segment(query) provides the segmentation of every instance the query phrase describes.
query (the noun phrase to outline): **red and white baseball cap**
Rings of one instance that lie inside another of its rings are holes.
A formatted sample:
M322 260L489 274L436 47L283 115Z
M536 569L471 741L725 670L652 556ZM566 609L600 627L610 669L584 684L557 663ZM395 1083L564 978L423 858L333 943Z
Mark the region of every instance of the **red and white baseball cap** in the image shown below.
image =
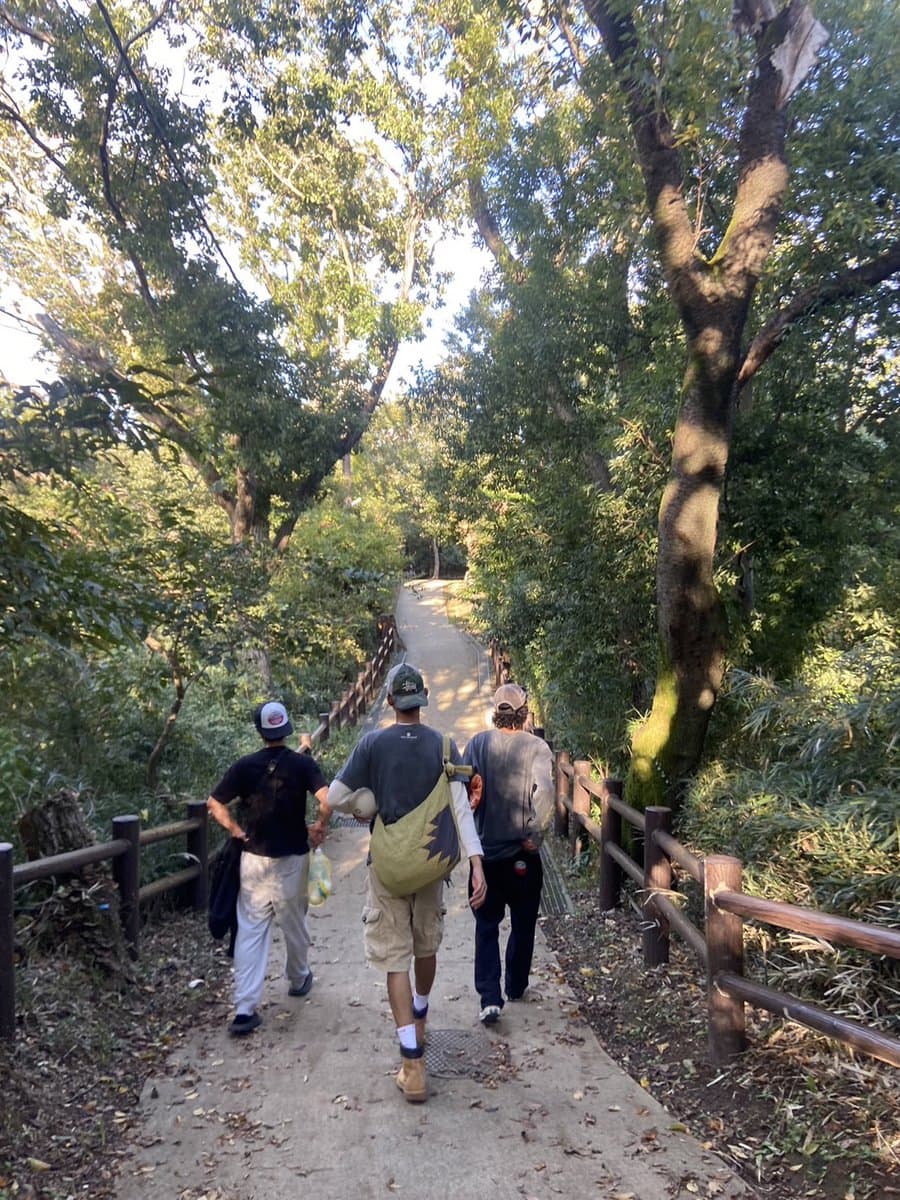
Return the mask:
M262 704L257 711L255 719L255 724L258 731L265 740L278 740L293 734L293 728L285 706L279 702L273 701Z

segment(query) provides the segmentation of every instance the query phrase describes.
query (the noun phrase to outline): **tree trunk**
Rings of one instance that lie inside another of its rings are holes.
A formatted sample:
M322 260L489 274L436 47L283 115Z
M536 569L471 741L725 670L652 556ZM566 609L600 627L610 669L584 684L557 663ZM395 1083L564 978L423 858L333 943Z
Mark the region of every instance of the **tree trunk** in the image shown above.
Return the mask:
M29 861L75 851L93 843L94 838L85 820L78 792L64 788L47 798L40 804L22 814L18 821L18 830Z
M174 678L175 690L175 698L171 706L162 731L149 757L147 765L147 782L149 787L155 790L159 776L159 764L164 750L169 740L183 703L186 691L186 686L182 677L176 674Z
M685 784L699 762L710 717L722 681L726 635L724 615L713 577L719 502L727 464L743 334L754 292L772 248L789 183L786 154L787 102L813 66L827 35L802 2L778 6L737 2L731 11L735 30L756 42L755 69L748 78L737 148L736 183L730 215L714 254L708 257L698 249L700 231L685 202L691 186L681 163L676 125L660 99L665 90L643 50L632 5L604 0L584 0L585 10L600 33L628 112L651 218L670 295L686 335L689 356L680 412L675 430L670 475L660 506L657 587L660 670L651 713L632 738L633 759L625 795L639 807L663 801L677 804Z
M671 472L659 509L656 592L659 645L659 670L651 713L632 738L632 759L627 788L628 799L641 809L651 804L665 804L677 808L686 783L700 761L708 724L723 679L727 631L724 609L713 578L720 497L728 461L738 358L735 350L723 353L723 346L735 341L721 325L712 338L708 329L692 349L684 386L684 398L674 434ZM716 355L704 352L703 342L717 346Z
M438 542L436 538L432 538L433 562L432 579L436 580L440 579L440 554Z
M118 892L106 864L95 864L66 873L62 871L46 882L46 895L37 890L30 892L31 905L40 896L40 904L18 949L25 958L36 949L48 955L67 953L81 958L89 968L133 979L134 969L121 927ZM61 789L19 817L18 829L30 861L51 857L92 845L96 840L85 819L80 794L72 789Z

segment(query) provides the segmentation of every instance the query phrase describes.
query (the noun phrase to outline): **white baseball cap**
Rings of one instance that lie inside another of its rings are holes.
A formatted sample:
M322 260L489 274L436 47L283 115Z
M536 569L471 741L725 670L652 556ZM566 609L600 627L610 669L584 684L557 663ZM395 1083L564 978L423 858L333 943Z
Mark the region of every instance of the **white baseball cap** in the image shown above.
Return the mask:
M293 733L293 728L285 706L279 702L272 701L262 704L257 711L255 718L255 724L258 731L265 740L279 740Z

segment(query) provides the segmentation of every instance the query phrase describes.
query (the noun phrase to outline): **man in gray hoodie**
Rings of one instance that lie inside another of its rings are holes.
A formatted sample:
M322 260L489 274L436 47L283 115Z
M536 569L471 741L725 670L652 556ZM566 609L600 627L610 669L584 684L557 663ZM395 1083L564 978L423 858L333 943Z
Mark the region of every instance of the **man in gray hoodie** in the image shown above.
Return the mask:
M475 825L482 843L487 897L475 911L475 987L481 1002L480 1019L485 1025L497 1023L503 1007L499 929L508 907L511 927L505 951L505 990L508 1000L520 1000L528 986L543 879L540 845L553 814L555 795L552 777L552 752L545 741L524 729L529 715L527 693L515 683L503 684L494 695L493 729L475 735L468 743L462 759L482 780L482 796L475 809Z

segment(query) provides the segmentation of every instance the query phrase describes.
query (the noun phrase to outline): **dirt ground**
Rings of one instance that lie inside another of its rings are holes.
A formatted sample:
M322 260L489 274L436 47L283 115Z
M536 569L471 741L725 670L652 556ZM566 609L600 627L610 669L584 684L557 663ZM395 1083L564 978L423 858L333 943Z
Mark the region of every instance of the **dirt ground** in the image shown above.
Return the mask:
M752 1050L727 1070L706 1064L702 980L676 946L670 966L648 974L640 967L638 920L627 910L605 919L593 912L592 893L569 886L581 915L542 918L542 927L587 1018L609 1054L668 1108L672 1116L774 1200L810 1196L823 1200L883 1200L900 1195L900 1139L896 1071L841 1053L824 1040L791 1032L778 1021L751 1025ZM0 1198L108 1200L117 1160L126 1153L126 1135L136 1136L137 1104L146 1077L162 1072L168 1056L199 1023L226 1021L229 1011L229 964L221 945L210 941L203 915L164 913L144 929L140 963L99 975L65 943L49 951L30 948L17 980L20 1028L16 1042L0 1049ZM201 1200L194 1192L172 1200Z
M543 929L590 1024L607 1052L644 1086L697 1138L711 1147L770 1200L812 1196L819 1200L883 1200L900 1195L900 1089L897 1071L799 1027L748 1008L749 1051L729 1067L713 1066L706 1059L705 982L692 955L673 937L670 964L647 972L641 964L640 920L630 908L607 915L598 914L592 888L579 889L568 882L577 915L542 918Z

